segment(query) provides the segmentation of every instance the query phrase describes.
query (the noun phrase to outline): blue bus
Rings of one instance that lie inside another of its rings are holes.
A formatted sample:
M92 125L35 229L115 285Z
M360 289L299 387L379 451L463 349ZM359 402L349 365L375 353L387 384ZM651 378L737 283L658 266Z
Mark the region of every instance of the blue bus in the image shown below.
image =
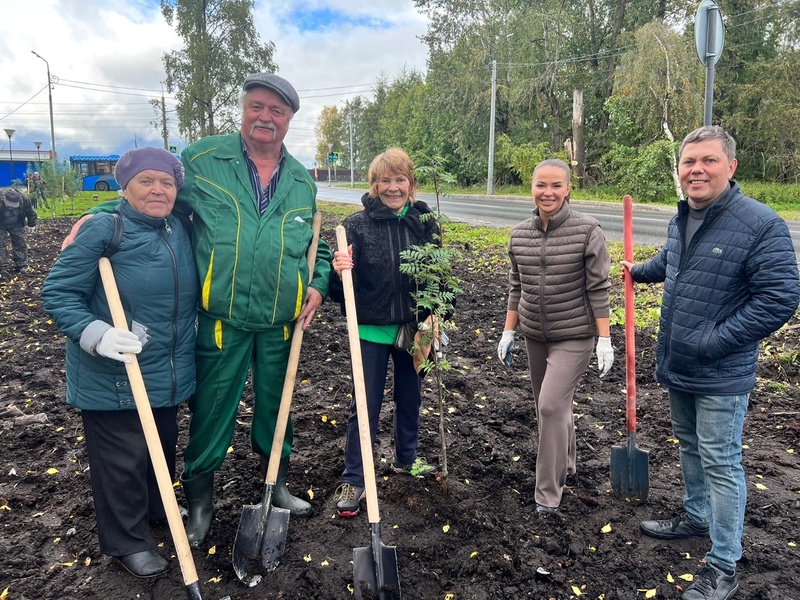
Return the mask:
M120 158L120 155L74 155L69 157L70 164L83 178L82 190L87 191L99 191L118 190L119 186L115 178L115 171L116 165Z

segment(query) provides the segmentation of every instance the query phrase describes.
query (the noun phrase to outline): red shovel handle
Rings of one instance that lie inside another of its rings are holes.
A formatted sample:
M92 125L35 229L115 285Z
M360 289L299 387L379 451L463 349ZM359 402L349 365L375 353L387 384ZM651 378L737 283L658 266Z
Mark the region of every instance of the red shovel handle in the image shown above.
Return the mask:
M633 281L629 271L625 268L624 273L625 301L625 328L626 350L626 421L628 434L636 431L636 391L635 346L635 318ZM625 195L623 199L623 227L624 259L633 263L633 198L629 195Z

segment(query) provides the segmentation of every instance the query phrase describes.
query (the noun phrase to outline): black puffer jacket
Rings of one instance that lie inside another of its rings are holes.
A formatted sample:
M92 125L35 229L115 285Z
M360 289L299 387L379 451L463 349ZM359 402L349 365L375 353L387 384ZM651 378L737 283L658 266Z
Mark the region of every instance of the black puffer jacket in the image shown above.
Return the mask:
M349 215L343 222L347 235L348 244L353 244L353 277L358 324L386 325L391 324L400 324L424 319L427 315L415 314L411 293L416 289L412 279L400 273L400 252L412 246L435 242L433 237L439 233L437 223L432 217L422 222L419 216L432 213L430 209L424 202L415 201L403 217L399 218L377 198L364 194L362 201L365 210ZM344 313L344 297L341 279L332 275L329 290L330 299L341 303Z

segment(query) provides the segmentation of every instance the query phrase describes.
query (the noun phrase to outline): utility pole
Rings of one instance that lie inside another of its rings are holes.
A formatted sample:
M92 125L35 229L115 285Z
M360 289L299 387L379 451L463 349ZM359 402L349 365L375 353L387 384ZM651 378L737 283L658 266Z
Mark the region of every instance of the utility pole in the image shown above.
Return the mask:
M495 124L496 102L497 72L497 63L495 54L493 51L492 58L491 93L490 114L490 125L489 148L488 165L487 188L487 195L493 195L494 162L495 144Z
M165 100L163 92L163 84L162 86L161 104L162 118L162 137L165 150L169 151L168 134L166 115L165 104Z
M573 94L573 110L572 125L573 133L572 137L573 141L573 168L578 181L578 188L583 190L585 182L585 156L583 122L583 90L574 89Z
M331 158L330 154L332 150L333 144L334 143L328 143L328 147L329 153L327 159L326 157L328 168L328 187L332 186L331 185Z
M56 172L57 160L57 156L55 144L53 112L52 89L52 81L49 68L49 62L34 51L31 51L36 57L41 59L46 65L48 85L49 114L50 120L51 144L51 156L53 164L53 171Z
M350 161L351 183L351 188L354 188L354 166L353 143L353 126L352 115L348 111L349 133L349 147Z

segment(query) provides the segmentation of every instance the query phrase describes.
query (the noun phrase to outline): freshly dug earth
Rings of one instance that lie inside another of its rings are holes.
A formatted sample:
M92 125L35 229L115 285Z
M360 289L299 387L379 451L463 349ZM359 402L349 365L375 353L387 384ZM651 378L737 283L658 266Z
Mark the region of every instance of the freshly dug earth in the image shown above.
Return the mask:
M396 546L404 600L566 599L580 596L592 599L678 598L708 547L707 540L664 542L645 537L638 531L641 519L671 517L681 506L682 487L677 444L671 433L665 392L653 383L655 329L637 332L638 446L649 452L650 496L643 505L618 499L611 493L609 471L611 446L625 443L623 327L611 328L617 359L610 374L599 380L594 358L575 395L578 467L557 514L536 514L533 494L538 432L523 350L518 352L511 367L502 366L494 355L505 315L506 265L466 249L456 271L465 283L447 356L455 369L445 374L448 393L444 410L449 480L447 496L438 480L385 474L386 461L391 459L392 393L388 390L375 457L384 542ZM187 596L167 524L153 524L158 551L172 563L168 574L152 580L134 579L99 552L81 421L78 412L65 404L64 339L40 308L40 287L72 219L43 220L30 238L32 272L0 284L0 446L3 455L0 476L0 597L12 600L181 599ZM279 567L254 588L244 588L231 567L231 552L243 505L259 503L263 485L248 439L253 393L244 394L232 448L215 484L216 513L207 543L192 552L205 599L351 599L353 548L370 545L366 510L353 520L336 518L333 497L342 471L345 428L352 388L345 320L336 305L325 303L305 337L293 403L296 436L289 487L312 502L315 512L311 518L290 520L286 551ZM757 387L751 398L744 433L748 498L738 598L769 600L799 599L800 467L798 460L798 323L796 319L764 343ZM441 462L438 401L430 377L426 378L419 453L431 463ZM189 412L182 410L179 460L188 429ZM336 219L326 215L322 235L331 243ZM614 280L613 305L621 307L621 281ZM184 504L183 490L176 486L179 503Z

